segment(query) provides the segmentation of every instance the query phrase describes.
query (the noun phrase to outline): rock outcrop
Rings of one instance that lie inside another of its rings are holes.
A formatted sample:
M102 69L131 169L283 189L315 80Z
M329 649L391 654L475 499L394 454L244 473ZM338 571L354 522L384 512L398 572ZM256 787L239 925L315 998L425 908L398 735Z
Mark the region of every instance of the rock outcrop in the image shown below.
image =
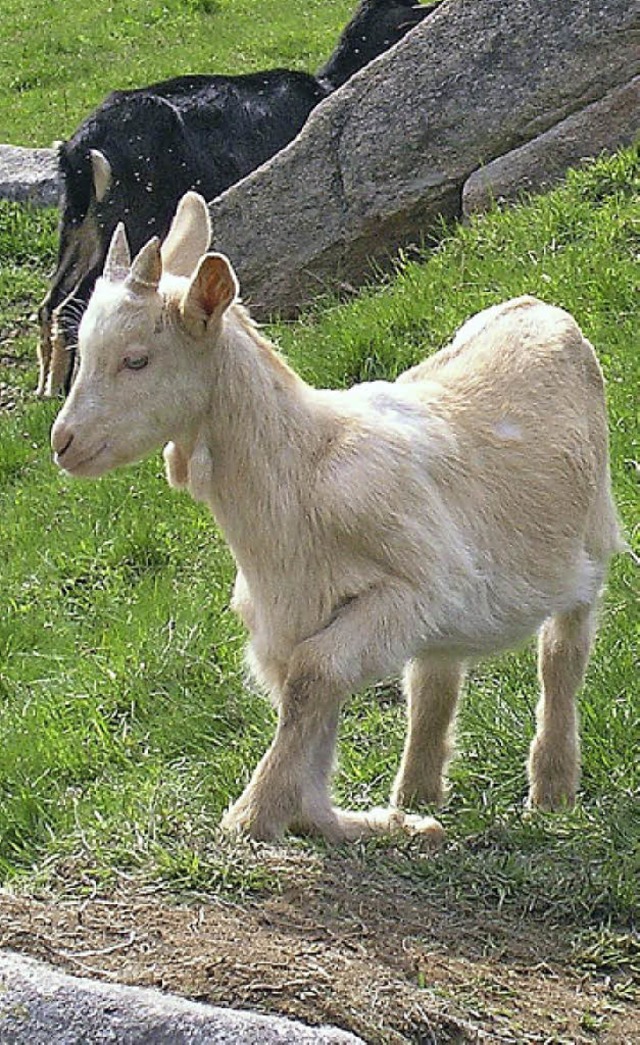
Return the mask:
M361 283L371 272L371 261L382 265L398 248L422 242L443 219L462 215L462 188L472 172L557 128L577 113L586 114L578 133L585 135L584 154L589 155L590 117L598 114L597 104L621 87L625 96L640 68L638 8L626 0L508 0L446 0L438 10L395 47L369 65L314 111L297 139L273 159L211 203L215 248L228 253L239 273L243 293L257 315L291 314L322 290ZM584 153L579 142L559 167ZM627 126L622 137L626 142L633 133Z
M144 1045L250 1045L364 1045L359 1037L333 1028L312 1028L287 1019L204 1005L149 989L110 984L69 976L33 959L3 951L0 955L0 1039L4 1045L73 1045L88 1042L98 1045L117 1042Z
M0 145L0 198L18 202L29 202L37 206L55 206L58 201L57 152L53 149L32 149L9 145Z
M640 77L635 77L632 81L607 93L604 97L565 119L538 137L475 171L465 183L462 196L462 209L465 217L485 210L494 203L514 202L524 194L547 190L563 178L568 168L574 167L607 151L632 144L638 136L640 121Z
M478 212L497 200L511 201L524 191L546 189L582 160L633 142L640 132L640 9L628 0L507 0L445 0L435 13L316 108L298 137L278 155L211 203L215 248L228 253L238 271L244 296L257 316L293 314L320 292L358 285L402 248L428 241L443 221ZM55 153L51 150L21 150L0 146L0 197L55 203ZM28 159L33 169L26 178L18 169Z

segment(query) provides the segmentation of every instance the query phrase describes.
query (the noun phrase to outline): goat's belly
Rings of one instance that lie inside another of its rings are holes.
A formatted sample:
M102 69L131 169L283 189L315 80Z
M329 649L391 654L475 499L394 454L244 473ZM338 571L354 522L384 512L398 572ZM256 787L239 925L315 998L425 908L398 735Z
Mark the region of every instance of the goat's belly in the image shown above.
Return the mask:
M594 605L602 586L606 567L581 549L571 558L554 564L554 569L531 573L522 573L515 568L510 571L488 570L484 576L480 570L464 588L453 585L447 591L443 584L439 591L425 591L420 598L420 611L425 648L432 648L442 653L477 659L519 646L536 632L547 618L573 610L580 605Z
M603 581L604 565L588 555L583 546L562 548L554 554L546 544L546 554L518 555L505 552L504 542L481 557L470 556L463 540L459 542L459 556L452 555L453 535L449 530L449 556L434 561L426 552L423 562L419 548L414 549L416 567L410 577L406 571L401 585L407 596L395 608L402 616L397 665L400 671L402 660L427 649L475 660L520 645L535 633L547 618L571 610L581 604L593 605ZM251 591L240 572L232 605L241 613L250 633L247 657L253 676L277 703L288 673L291 657L297 647L332 621L347 579L350 591L379 591L385 615L389 613L389 603L384 597L388 585L398 585L398 572L392 569L383 573L371 564L356 573L338 554L329 575L317 569L294 586L269 587L268 592L256 585ZM336 573L342 576L342 585L337 584ZM335 563L345 568L339 573Z

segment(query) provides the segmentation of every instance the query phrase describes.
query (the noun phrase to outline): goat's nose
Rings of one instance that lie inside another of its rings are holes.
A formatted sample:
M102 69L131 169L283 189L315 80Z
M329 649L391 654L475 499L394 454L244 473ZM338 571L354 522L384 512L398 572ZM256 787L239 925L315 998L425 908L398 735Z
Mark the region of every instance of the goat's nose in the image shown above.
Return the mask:
M69 427L63 424L56 422L51 433L51 444L54 451L59 457L63 456L73 442L74 436Z

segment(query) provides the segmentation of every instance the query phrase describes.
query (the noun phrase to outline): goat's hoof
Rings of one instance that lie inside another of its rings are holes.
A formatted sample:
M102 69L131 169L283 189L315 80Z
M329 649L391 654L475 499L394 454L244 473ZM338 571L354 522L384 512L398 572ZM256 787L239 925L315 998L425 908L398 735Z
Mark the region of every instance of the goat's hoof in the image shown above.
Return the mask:
M260 813L243 803L241 799L229 808L222 818L220 825L223 832L233 835L244 835L256 841L271 842L278 840L282 835L283 831L280 825L275 822L272 818Z
M571 809L575 803L580 777L579 747L575 746L558 748L549 744L544 738L536 737L532 743L527 768L529 783L528 808L554 812Z
M404 809L415 809L424 806L432 806L439 807L444 804L447 792L446 787L440 779L436 783L428 784L421 782L413 785L408 782L401 782L394 786L391 796L391 802L392 806Z
M432 817L418 815L416 814L405 814L403 828L408 834L415 836L419 836L421 840L435 846L442 844L445 837L445 831L439 821Z
M336 809L336 826L338 837L332 840L349 842L387 835L392 836L406 835L419 837L430 844L440 844L444 836L444 830L439 822L432 817L406 813L391 805L390 807L377 807L365 812L344 811Z
M538 810L552 812L566 811L571 809L575 806L576 792L575 788L558 786L557 787L541 786L531 788L527 801L527 808L531 811Z

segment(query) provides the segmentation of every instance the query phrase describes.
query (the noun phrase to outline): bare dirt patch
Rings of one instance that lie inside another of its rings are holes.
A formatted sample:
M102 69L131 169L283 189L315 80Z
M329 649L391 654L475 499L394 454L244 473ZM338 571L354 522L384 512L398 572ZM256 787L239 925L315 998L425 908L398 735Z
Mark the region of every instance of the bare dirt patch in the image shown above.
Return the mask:
M569 930L487 909L445 906L419 884L382 871L351 856L333 855L293 870L279 894L234 903L215 898L178 902L131 882L87 899L41 896L36 898L0 893L0 946L36 956L75 974L161 988L197 1000L297 1018L312 1024L329 1023L352 1031L373 1045L438 1042L492 1042L599 1043L620 1045L640 1040L640 1016L631 992L620 997L611 978L581 972L573 966Z

